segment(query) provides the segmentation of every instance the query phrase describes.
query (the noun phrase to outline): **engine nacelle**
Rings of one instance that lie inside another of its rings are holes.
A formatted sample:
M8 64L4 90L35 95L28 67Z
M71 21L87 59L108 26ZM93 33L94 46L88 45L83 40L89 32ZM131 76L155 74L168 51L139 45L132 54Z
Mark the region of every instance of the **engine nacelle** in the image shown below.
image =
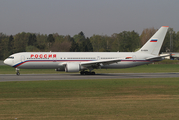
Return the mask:
M80 64L78 63L67 63L65 67L65 72L79 72L81 69Z

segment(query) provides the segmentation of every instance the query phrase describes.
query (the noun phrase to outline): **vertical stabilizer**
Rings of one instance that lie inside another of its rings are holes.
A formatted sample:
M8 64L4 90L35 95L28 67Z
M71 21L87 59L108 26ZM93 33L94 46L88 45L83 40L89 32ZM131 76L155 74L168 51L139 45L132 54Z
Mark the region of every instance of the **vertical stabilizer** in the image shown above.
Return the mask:
M166 34L169 27L170 26L162 26L148 41L144 44L142 48L138 51L137 52L147 53L158 56L159 53L164 40Z

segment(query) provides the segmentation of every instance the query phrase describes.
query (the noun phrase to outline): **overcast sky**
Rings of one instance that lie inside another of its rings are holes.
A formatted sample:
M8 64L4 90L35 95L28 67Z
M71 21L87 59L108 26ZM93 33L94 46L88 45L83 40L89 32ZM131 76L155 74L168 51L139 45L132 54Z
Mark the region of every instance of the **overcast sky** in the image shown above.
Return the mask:
M72 36L79 33L80 31L84 32L85 36L90 37L94 34L103 35L111 35L114 33L119 33L123 31L130 31L134 30L140 34L145 28L149 28L153 27L158 30L162 26L168 26L174 29L174 31L179 31L179 0L0 0L0 32L9 35L14 35L21 32L26 32L46 34L57 33L61 35L70 35Z

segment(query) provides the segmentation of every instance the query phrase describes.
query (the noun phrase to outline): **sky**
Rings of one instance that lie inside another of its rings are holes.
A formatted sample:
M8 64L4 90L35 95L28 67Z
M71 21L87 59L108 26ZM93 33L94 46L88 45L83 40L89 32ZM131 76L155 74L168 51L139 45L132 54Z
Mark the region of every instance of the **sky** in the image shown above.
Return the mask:
M38 33L43 34L47 34L57 33L60 35L68 35L73 36L78 33L83 31L86 37L90 37L94 35L106 35L110 36L114 33L119 33L123 31L137 31L140 35L145 28L153 28L158 29L162 26L168 26L174 29L175 32L179 31L179 0L0 0L0 33L3 33L7 35L14 35L18 33L25 32Z

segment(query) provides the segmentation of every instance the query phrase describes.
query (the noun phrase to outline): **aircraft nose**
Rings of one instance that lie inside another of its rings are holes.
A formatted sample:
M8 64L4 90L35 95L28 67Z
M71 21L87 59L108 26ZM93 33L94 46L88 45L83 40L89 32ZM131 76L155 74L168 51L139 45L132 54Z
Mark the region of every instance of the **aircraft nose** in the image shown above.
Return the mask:
M4 64L7 64L7 59L5 59L4 62Z
M10 60L6 59L4 60L4 64L11 66L11 64Z

